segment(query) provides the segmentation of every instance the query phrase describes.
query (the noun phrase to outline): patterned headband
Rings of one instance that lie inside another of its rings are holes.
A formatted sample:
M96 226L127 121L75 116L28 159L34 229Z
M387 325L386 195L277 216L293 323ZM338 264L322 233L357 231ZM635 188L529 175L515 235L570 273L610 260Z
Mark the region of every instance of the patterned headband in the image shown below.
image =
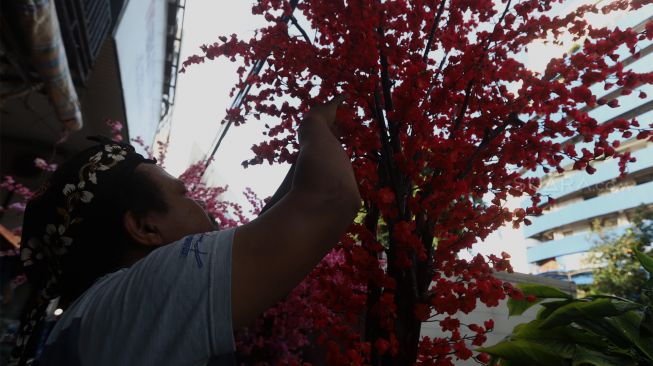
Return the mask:
M24 214L21 253L21 258L25 272L30 282L38 292L38 297L31 310L23 320L22 329L12 356L19 357L22 363L27 361L27 355L35 351L35 339L32 335L39 324L44 320L46 309L51 300L61 296L61 287L62 263L66 255L81 245L92 245L88 243L80 243L75 236L83 230L86 217L93 215L101 201L120 188L140 163L156 163L135 152L131 145L116 142L101 136L88 138L100 144L87 149L76 155L60 167L28 203Z

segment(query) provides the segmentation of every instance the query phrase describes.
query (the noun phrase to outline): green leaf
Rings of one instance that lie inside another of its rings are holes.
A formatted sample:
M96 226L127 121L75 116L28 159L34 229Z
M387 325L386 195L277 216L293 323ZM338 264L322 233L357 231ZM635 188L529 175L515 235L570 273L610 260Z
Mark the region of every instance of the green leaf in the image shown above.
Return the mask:
M583 319L575 322L578 326L591 332L601 337L603 337L615 347L624 349L632 347L632 344L628 338L624 337L622 333L611 323L606 321L601 321L589 319Z
M634 252L636 257L642 265L647 272L653 276L653 258L635 249Z
M539 311L537 315L537 319L544 319L551 315L553 312L562 306L566 305L577 300L562 300L558 301L555 301L545 302L541 304L542 308Z
M637 312L631 311L624 314L606 320L613 325L616 330L620 332L622 336L630 341L635 348L649 360L653 361L653 337L642 336L640 333L640 328L643 316Z
M603 298L615 300L624 302L635 303L635 302L627 298L612 295L600 294L593 294L591 295L583 298L583 299L590 300L601 298Z
M566 365L570 365L570 360L562 357L552 349L544 345L524 340L514 340L510 341L504 341L492 346L477 349L478 352L484 352L489 354L509 361L517 365L531 365L535 366Z
M599 318L619 315L631 310L640 308L640 305L633 303L613 300L602 298L586 301L574 301L555 310L549 317L545 319L541 325L541 329L551 328L556 326L565 325L583 319L599 321Z
M507 303L508 308L509 312L509 316L516 316L521 315L527 310L533 306L541 302L543 300L538 298L537 300L532 302L525 300L515 300L510 298Z
M613 366L617 365L622 366L636 366L636 361L629 357L625 357L624 355L610 354L605 354L607 353L588 349L584 347L576 345L572 361L572 366L592 365L593 366Z
M640 336L651 337L653 337L653 309L650 307L646 307L644 313L642 321L640 325Z
M550 328L552 329L541 329L540 325L545 320L537 319L515 328L511 336L512 339L523 339L543 344L546 343L557 342L561 343L559 352L567 356L571 357L573 352L573 344L581 344L591 348L599 349L606 349L609 345L602 338L594 334L583 329L569 326ZM571 345L572 349L566 349Z
M520 284L516 286L523 292L525 296L534 295L537 299L532 302L525 299L523 300L515 300L511 298L508 301L509 316L520 315L524 313L529 308L539 303L544 299L551 298L556 298L571 299L572 297L556 288L550 286L535 284Z
M629 350L639 353L643 359L653 361L653 337L640 334L640 328L642 316L639 312L631 311L618 316L595 319L583 319L577 322L578 326L588 330L604 338L618 348Z
M516 286L526 295L534 295L539 298L555 298L572 299L572 296L554 287L545 285L535 284L523 283Z

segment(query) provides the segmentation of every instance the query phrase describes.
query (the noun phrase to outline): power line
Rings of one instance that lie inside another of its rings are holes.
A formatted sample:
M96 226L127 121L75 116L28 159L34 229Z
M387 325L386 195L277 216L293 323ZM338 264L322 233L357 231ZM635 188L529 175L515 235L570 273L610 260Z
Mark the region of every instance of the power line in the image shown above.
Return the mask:
M235 96L230 105L229 110L241 109L245 99L251 90L251 81L253 76L257 76L263 68L269 55L269 52L265 57L256 61L250 70L246 79L246 85L238 91L237 95ZM203 176L206 172L216 153L233 122L233 119L229 118L229 116L225 116L221 123L224 127L221 132L219 137L206 161L202 175ZM299 1L300 0L291 0L290 3L291 10L288 14L283 16L280 20L284 23L288 23L293 16L294 11Z

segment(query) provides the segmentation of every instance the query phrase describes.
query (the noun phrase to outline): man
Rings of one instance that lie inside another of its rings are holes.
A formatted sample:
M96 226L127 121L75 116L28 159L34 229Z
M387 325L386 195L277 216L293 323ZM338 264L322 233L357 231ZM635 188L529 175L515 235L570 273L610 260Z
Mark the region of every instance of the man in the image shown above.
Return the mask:
M185 365L228 364L234 361L227 355L234 352L233 331L246 325L294 288L338 241L353 220L360 205L360 198L350 162L334 134L335 111L344 98L338 97L326 104L315 106L304 119L298 131L300 150L294 167L266 211L250 223L234 229L215 232L210 219L199 204L187 196L184 184L135 152L131 147L106 141L79 154L54 173L47 187L30 202L25 213L21 257L30 281L37 291L15 352L20 363L25 364L34 359L42 365ZM43 332L48 307L56 297L64 311L47 338L34 336Z

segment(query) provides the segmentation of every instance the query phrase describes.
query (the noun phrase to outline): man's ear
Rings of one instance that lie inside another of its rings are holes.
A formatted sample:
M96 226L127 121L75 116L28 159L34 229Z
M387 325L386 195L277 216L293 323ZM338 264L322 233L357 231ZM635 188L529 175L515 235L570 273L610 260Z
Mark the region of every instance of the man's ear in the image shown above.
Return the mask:
M139 217L129 210L123 217L123 224L128 234L134 242L142 245L151 246L159 246L163 244L162 236L160 231L156 224L152 222L147 215L144 217Z

